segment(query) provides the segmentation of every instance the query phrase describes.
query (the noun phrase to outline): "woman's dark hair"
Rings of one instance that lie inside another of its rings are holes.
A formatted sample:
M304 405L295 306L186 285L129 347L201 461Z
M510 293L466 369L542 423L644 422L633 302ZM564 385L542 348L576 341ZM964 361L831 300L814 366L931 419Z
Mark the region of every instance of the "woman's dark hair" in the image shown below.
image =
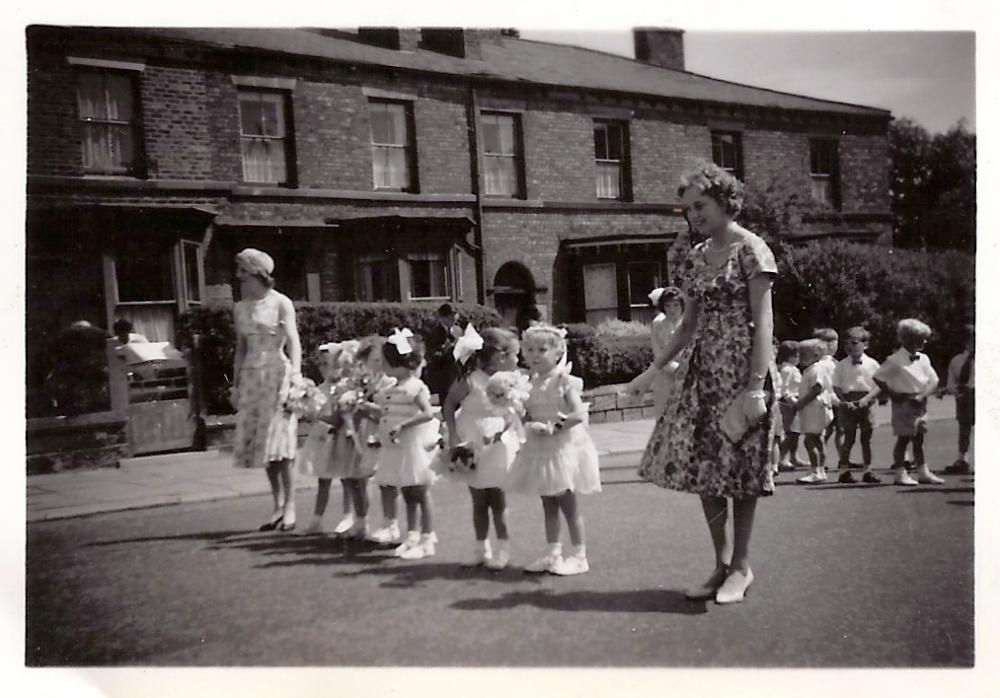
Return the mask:
M665 312L666 303L673 301L679 302L682 312L685 310L685 301L684 296L680 289L673 286L671 286L664 289L657 301L657 308L659 312Z
M113 324L113 330L116 335L131 333L133 329L132 323L128 320L124 318L120 318Z
M501 328L486 328L481 333L483 340L483 347L474 354L464 365L467 370L474 366L484 367L498 354L503 353L517 345L519 341L515 333Z
M744 195L744 186L737 178L713 163L705 161L699 161L696 165L681 176L677 192L678 196L682 197L688 188L694 187L718 203L729 216L736 216L742 208Z
M415 335L407 339L411 347L411 351L406 354L400 354L395 345L388 341L382 346L383 357L387 365L395 368L404 367L412 370L416 370L420 367L424 360L424 343L419 337Z
M780 365L780 364L790 359L798 354L798 342L793 340L784 340L778 346L775 363Z
M371 335L361 339L359 348L355 356L359 362L366 362L373 352L377 350L381 351L386 341L384 337L377 335Z

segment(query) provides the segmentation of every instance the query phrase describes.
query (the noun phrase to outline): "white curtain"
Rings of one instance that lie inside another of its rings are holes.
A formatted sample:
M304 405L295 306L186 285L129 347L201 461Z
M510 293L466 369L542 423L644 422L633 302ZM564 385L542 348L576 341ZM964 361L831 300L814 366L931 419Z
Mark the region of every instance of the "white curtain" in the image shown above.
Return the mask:
M615 199L619 199L621 195L620 182L620 165L616 163L597 162L596 185L598 198Z
M161 305L134 305L120 304L117 309L116 317L125 318L133 324L133 332L144 335L151 342L174 341L174 318L176 303L170 303Z

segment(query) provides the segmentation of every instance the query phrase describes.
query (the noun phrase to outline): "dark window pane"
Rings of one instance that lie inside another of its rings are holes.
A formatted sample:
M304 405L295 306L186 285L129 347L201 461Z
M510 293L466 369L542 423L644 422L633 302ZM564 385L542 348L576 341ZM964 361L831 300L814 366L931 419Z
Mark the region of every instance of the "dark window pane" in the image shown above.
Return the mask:
M618 160L622 160L624 150L623 141L623 130L620 124L612 124L607 126L608 138L608 159Z
M607 130L605 124L597 124L594 128L595 159L607 159L608 147Z

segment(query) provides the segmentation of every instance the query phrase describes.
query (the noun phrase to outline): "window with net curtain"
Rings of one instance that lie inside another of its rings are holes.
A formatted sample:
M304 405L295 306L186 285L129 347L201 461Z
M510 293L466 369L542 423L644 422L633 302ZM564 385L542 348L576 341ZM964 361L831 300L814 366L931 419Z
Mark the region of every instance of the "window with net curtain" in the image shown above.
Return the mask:
M812 196L814 200L835 208L839 206L837 189L838 165L838 142L833 139L810 139L810 167Z
M244 181L256 183L285 184L289 181L287 155L286 97L283 93L244 89L239 91L239 101L241 132L241 145Z
M739 179L743 179L742 164L742 140L740 132L720 131L713 131L711 135L713 162Z
M436 252L429 253L411 253L407 256L410 267L411 288L410 293L410 298L436 298L441 299L450 297L450 293L447 255Z
M483 172L484 194L492 196L519 197L523 194L520 183L521 151L519 141L519 126L516 114L482 113L480 121L483 149Z
M82 162L85 170L97 173L133 175L137 173L136 159L135 92L134 78L129 75L108 71L83 71L78 75L77 88L77 101L81 126Z
M416 188L411 165L415 160L411 125L412 117L410 104L377 100L369 100L369 112L371 128L373 173L374 188L403 191L414 191Z
M594 123L594 140L596 175L596 197L602 199L623 200L626 196L627 185L626 180L626 133L624 124L616 122L597 120Z

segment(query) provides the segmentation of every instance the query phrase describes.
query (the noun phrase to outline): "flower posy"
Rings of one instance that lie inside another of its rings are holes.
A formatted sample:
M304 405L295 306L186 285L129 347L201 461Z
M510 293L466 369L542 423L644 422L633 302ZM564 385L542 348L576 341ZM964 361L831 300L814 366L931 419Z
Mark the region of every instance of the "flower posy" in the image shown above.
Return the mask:
M291 381L288 393L284 406L285 410L301 417L316 418L321 412L327 401L327 396L316 385L311 379L300 376L294 376Z
M487 396L493 404L502 407L511 407L519 412L523 412L523 405L529 396L530 383L528 377L522 373L515 371L500 371L491 375L486 388Z

